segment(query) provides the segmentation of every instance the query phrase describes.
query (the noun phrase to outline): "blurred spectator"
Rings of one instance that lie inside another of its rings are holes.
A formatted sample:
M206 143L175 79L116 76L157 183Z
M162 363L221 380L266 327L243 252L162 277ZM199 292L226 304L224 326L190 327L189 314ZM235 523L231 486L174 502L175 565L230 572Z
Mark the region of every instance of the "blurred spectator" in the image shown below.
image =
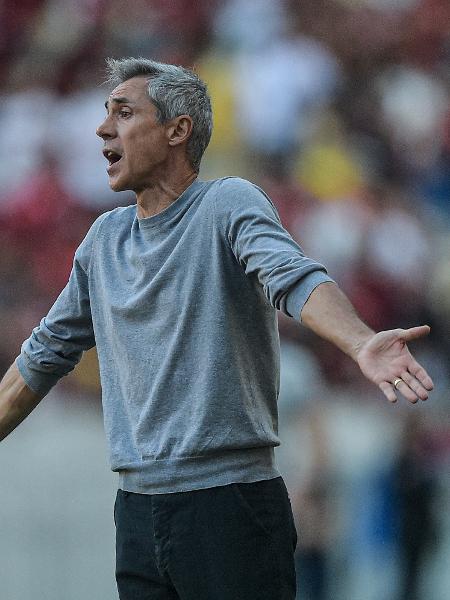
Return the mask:
M398 542L401 566L401 586L399 594L399 600L417 600L426 598L427 594L420 591L424 563L432 550L436 548L437 536L437 525L433 512L436 492L436 484L431 462L432 450L430 434L415 414L409 416L405 423L402 443L397 461L394 467L394 483L395 497L398 513Z
M0 146L0 179L1 183L0 200L0 212L6 195L14 189L35 170L41 159L40 154L43 143L47 136L49 122L53 114L55 106L55 100L52 90L41 86L37 82L32 85L18 82L17 89L7 94L3 92L1 99L3 109L0 115L0 126L2 133L2 142Z
M12 242L20 251L21 255L26 258L33 282L33 295L44 298L55 298L67 281L74 253L95 215L94 210L80 210L77 198L69 194L58 177L57 160L51 155L46 153L45 149L41 149L40 156L42 163L36 171L5 200L4 224ZM58 255L58 261L53 260Z
M124 11L122 2L103 2L104 8L104 21L107 33L107 52L116 56L151 56L155 59L176 64L191 65L207 42L212 10L216 4L216 0L208 2L194 2L190 0L172 0L168 2L161 0L141 0L133 2L133 10Z
M25 44L26 38L35 17L41 6L45 4L45 0L24 0L19 4L14 0L2 0L0 6L0 81L9 77L8 68L11 60L15 58Z
M397 65L385 71L381 72L376 81L381 103L381 126L386 128L389 132L398 161L407 169L420 172L429 167L436 158L443 141L443 130L442 126L450 101L449 95L443 82L434 75L404 65Z
M330 97L335 87L338 74L338 67L335 59L318 40L286 35L280 38L273 38L257 51L242 53L236 57L236 70L235 77L239 127L250 152L260 157L263 166L273 158L289 165L292 161L292 157L303 140L310 135L315 115Z
M333 530L330 503L330 490L331 486L328 461L327 462L328 443L319 404L306 413L305 417L311 436L311 453L309 475L305 482L298 489L295 499L295 516L297 528L299 535L296 557L297 581L297 600L324 600L328 597L327 588L329 573L328 556L333 537Z
M286 4L283 0L274 2L270 0L260 0L256 2L252 0L227 0L218 6L214 21L214 35L219 47L231 54L238 53L256 52L263 48L274 39L278 39L285 34L288 22L288 14L286 10ZM252 27L247 27L250 22Z

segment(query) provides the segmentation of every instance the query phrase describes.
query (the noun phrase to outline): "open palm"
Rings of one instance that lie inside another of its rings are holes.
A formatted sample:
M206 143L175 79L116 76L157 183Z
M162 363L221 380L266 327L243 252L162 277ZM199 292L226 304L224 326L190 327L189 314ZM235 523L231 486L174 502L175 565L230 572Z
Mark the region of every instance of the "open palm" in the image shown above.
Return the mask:
M398 329L380 332L375 334L362 345L358 353L357 361L362 372L368 379L378 385L389 401L393 402L397 401L396 389L411 403L428 399L428 392L433 389L433 382L423 367L412 356L406 344L412 340L420 338L428 334L431 329L427 326L421 326L408 329ZM403 380L397 383L397 387L393 387L396 380Z

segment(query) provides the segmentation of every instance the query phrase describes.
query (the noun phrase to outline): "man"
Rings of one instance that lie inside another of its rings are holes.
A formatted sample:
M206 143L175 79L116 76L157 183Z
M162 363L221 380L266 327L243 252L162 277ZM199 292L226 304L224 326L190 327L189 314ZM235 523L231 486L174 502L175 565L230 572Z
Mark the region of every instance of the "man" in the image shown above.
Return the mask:
M110 81L116 85L106 103L107 115L96 132L103 140L111 189L135 191L138 204L106 212L96 220L76 253L69 282L46 317L34 331L0 385L0 440L28 415L60 377L72 370L84 351L96 344L100 363L105 426L110 449L112 469L120 474L115 508L117 565L116 578L121 600L158 599L205 600L293 599L295 595L294 551L296 536L285 486L275 466L273 449L277 444L278 341L276 308L297 319L350 355L392 403L398 390L408 401L426 400L433 384L426 372L410 355L405 342L428 334L428 326L374 333L361 320L322 266L306 257L282 227L270 201L258 187L236 177L204 182L197 180L200 161L211 134L211 108L205 85L189 70L142 59L109 60Z

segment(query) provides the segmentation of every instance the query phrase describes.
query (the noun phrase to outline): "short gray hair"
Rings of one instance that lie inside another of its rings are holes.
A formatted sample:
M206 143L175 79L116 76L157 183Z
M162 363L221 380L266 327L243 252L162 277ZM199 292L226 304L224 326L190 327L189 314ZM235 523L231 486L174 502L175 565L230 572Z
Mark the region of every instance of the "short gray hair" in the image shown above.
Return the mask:
M160 123L164 123L184 113L192 118L193 126L192 132L187 144L187 155L194 169L198 172L202 156L210 140L212 131L212 108L206 85L192 70L179 66L157 62L149 59L141 58L129 58L117 59L107 58L107 64L108 84L116 85L137 76L149 76L148 93L150 99L157 109L157 117Z

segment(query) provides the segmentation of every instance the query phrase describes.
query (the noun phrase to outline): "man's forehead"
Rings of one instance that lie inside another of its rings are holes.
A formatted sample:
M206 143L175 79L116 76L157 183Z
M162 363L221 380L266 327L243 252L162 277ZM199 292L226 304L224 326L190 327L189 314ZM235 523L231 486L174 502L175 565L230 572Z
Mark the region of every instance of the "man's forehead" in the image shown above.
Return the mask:
M112 100L116 98L123 97L134 99L143 98L141 97L147 96L147 84L148 78L143 76L135 77L120 83L109 95L109 100Z

